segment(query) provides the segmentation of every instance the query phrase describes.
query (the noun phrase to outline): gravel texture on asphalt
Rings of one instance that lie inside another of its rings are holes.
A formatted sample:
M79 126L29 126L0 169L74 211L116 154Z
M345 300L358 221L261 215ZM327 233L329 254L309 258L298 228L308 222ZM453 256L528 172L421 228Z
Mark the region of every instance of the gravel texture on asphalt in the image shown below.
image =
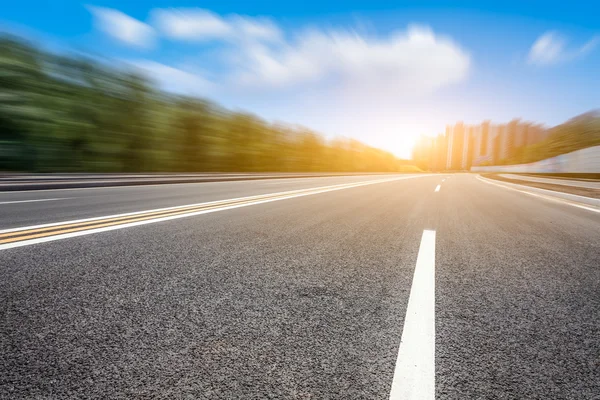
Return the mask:
M599 399L600 392L600 214L536 198L477 181L471 177L464 176L450 182L440 194L441 212L438 229L436 342L437 394L438 399Z
M427 195L437 178L424 178L414 183L398 181L248 207L169 222L58 241L0 252L2 313L0 335L3 352L0 376L0 395L5 398L201 398L212 399L263 398L338 399L385 398L389 390L421 234L424 209L418 199Z
M0 399L146 398L169 399L388 399L420 239L424 229L436 229L436 387L438 399L595 399L600 393L600 214L489 185L468 174L456 174L441 182L445 176L428 176L366 186L0 251ZM209 184L201 189L176 185L123 192L122 202L115 196L107 208L124 210L153 208L159 203L200 199L281 190L277 185L252 187L247 183L231 183L229 189ZM91 216L99 211L91 193L83 193L75 214ZM16 209L14 220L24 219L27 208L24 203ZM31 204L32 212L45 222L53 219ZM47 209L59 221L70 211ZM295 188L302 188L315 182L297 182Z

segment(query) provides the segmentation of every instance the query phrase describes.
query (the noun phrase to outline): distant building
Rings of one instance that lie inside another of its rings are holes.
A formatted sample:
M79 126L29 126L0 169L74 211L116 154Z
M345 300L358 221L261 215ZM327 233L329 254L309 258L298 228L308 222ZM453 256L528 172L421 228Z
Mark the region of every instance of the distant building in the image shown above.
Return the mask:
M478 151L477 157L484 157L489 155L488 152L491 147L490 138L490 121L484 121L481 125L480 130L479 138L477 147Z
M474 165L481 165L482 163L489 164L491 159L491 150L493 146L491 127L489 121L484 121L481 125L475 126L471 166Z
M448 148L446 165L446 169L451 170L458 170L463 169L463 158L465 154L465 135L466 133L464 124L462 122L458 122L453 126L448 126L446 130L446 138L448 143Z
M445 169L449 170L450 168L451 170L452 162L453 142L452 127L449 125L446 126L445 136L446 148L447 148L446 155L446 162Z
M465 131L462 160L461 161L461 169L467 170L471 167L474 157L475 153L477 150L475 145L476 137L479 131L476 127L472 126L467 126Z
M505 125L494 125L491 131L491 164L498 164L500 160L501 154L502 145L505 129Z
M492 125L490 121L485 121L478 125L466 125L461 122L446 127L445 134L441 134L434 138L429 138L426 142L423 138L417 146L420 159L427 159L428 169L437 171L446 170L467 170L474 165L497 165L520 157L522 153L522 148L538 143L547 138L548 132L542 125L526 122L522 122L518 119L514 119L506 124Z

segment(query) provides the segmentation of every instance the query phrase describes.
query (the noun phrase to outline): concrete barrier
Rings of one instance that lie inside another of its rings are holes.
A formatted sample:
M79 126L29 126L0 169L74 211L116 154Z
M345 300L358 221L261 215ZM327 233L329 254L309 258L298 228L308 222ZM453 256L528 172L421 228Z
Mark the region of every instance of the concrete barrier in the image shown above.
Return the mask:
M526 164L522 164L495 166L479 166L471 167L471 172L484 172L529 173L580 173L584 174L591 173L600 173L600 145L579 150L536 162Z
M549 199L559 199L566 200L574 205L589 209L587 206L591 206L592 211L600 212L600 199L576 195L568 193L534 187L486 178L482 176L477 176L477 179L498 186L500 186L528 194Z

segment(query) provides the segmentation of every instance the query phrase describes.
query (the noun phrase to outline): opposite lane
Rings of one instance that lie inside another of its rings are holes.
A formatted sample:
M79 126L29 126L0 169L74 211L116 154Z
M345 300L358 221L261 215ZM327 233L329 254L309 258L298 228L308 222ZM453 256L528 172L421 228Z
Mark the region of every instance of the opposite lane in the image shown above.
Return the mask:
M395 175L355 176L266 180L164 185L52 190L16 192L0 192L0 203L5 202L8 204L0 205L0 230L59 221L88 218L167 207L170 207L249 196L332 185L363 182L395 176ZM68 198L50 202L40 201L51 198L64 198ZM402 177L415 176L408 174L396 175ZM39 201L31 203L34 199Z

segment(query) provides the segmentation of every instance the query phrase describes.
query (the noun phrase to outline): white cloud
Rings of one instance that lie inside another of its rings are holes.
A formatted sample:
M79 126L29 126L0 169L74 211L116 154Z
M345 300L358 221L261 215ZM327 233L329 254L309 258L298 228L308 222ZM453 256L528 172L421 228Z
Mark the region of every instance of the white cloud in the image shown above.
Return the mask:
M539 37L532 46L529 53L529 62L533 64L551 64L560 61L563 56L566 44L565 39L552 32L548 32Z
M590 52L599 44L600 44L600 36L597 35L593 37L587 42L579 49L579 53L580 55L584 55Z
M196 8L190 9L155 9L152 13L154 23L162 33L173 39L196 41L207 41L214 40L237 41L253 40L264 41L275 41L280 39L282 33L277 26L269 20L264 18L256 18L234 15L224 17L207 10Z
M153 11L153 19L159 30L167 36L174 39L196 40L201 41L207 40L228 38L232 37L234 33L232 27L221 17L209 11L200 9L190 9L186 10L174 9L159 9Z
M229 19L231 24L239 34L241 38L248 38L268 42L276 42L281 40L283 35L280 29L271 21L265 18L254 18L238 16L234 16Z
M132 60L134 61L126 61L149 79L155 81L162 87L170 91L182 94L197 95L205 95L215 89L211 82L204 78L199 74L186 71L149 60Z
M452 41L435 35L432 31L426 28L411 27L405 32L397 32L385 38L370 38L346 31L329 32L311 31L303 33L292 43L285 43L280 46L266 46L258 44L245 46L239 54L233 73L234 82L246 86L262 88L267 87L286 87L299 85L328 83L338 87L359 89L377 95L377 91L393 94L419 93L432 91L440 87L460 81L467 76L470 66L470 56Z
M95 23L98 29L118 40L130 46L146 48L153 46L155 36L153 28L148 25L117 10L103 7L88 6L88 8L95 18Z
M315 29L284 35L281 29L269 19L237 15L221 16L204 9L193 8L189 9L154 9L151 14L151 20L157 31L172 39L196 41L221 41L223 45L219 49L220 57L211 59L213 86L227 92L298 88L368 96L407 96L430 92L447 85L462 81L468 74L471 62L469 54L450 39L437 35L429 28L413 27L384 36L371 36L348 30L327 31ZM118 11L93 7L93 11L105 31L130 44L147 42L153 35L152 28ZM149 70L165 76L183 77L171 70L159 69L155 65Z
M600 42L600 36L595 36L580 47L573 49L567 49L567 39L555 32L546 32L535 41L530 50L528 57L528 63L536 65L549 65L572 60L583 56L593 50Z
M292 40L266 43L256 40L235 41L221 49L221 57L212 57L210 80L207 74L199 75L152 62L136 63L167 88L177 92L195 90L204 95L208 91L216 95L232 96L245 94L283 91L287 90L309 92L331 99L363 99L367 102L390 101L431 92L445 86L459 82L467 77L471 63L469 54L450 39L435 35L429 28L411 27L407 30L382 37L369 37L349 31L326 32L318 30L305 31ZM263 31L240 16L237 27L243 26L246 31L253 31L253 37L271 36L271 31Z

